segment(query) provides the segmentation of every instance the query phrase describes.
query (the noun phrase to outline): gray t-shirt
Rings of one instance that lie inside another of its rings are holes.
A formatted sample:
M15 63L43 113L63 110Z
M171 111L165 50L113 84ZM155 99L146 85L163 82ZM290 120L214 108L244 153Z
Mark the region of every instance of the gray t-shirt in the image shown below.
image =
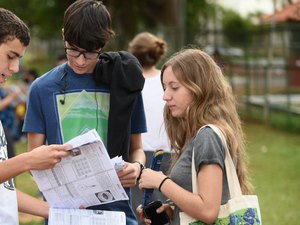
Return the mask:
M203 164L218 164L222 168L223 172L223 177L222 200L222 204L225 204L229 199L229 195L228 184L225 169L225 150L220 139L216 133L209 127L205 127L189 142L183 151L182 154L174 166L171 171L171 177L173 181L188 191L192 192L192 179L191 174L192 152L194 146L195 156L195 166L197 174L198 174L200 166ZM179 217L179 209L175 206L175 215L174 219L171 224L180 224Z

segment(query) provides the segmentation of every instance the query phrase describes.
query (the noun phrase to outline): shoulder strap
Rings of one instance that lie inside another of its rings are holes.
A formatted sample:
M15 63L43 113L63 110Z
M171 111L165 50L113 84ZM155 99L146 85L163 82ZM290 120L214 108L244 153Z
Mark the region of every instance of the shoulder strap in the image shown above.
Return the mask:
M233 198L237 196L241 196L242 194L240 186L237 175L236 170L234 165L227 145L226 140L223 134L220 129L216 126L212 124L208 124L203 126L198 130L197 134L205 127L207 126L211 128L219 137L220 138L225 149L226 154L225 159L225 166L228 184L230 194L230 198ZM197 184L197 177L195 167L194 150L193 148L192 159L192 167L191 165L192 171L192 179L193 193L198 193Z

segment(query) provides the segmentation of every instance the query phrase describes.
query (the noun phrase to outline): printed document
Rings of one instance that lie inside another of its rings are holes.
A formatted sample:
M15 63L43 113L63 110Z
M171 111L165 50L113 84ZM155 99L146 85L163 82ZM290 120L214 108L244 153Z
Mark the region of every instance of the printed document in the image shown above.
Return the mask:
M126 225L126 217L124 212L114 211L92 210L70 209L55 209L51 208L49 214L49 225L113 225Z
M118 178L116 171L122 169L124 161L118 157L111 160L103 143L97 132L93 129L67 142L74 147L69 151L72 151L71 155L66 157L52 169L37 171L39 170L31 170L32 174L40 190L53 209L54 208L77 209L81 206L88 207L94 205L98 205L121 200L128 200L128 197Z

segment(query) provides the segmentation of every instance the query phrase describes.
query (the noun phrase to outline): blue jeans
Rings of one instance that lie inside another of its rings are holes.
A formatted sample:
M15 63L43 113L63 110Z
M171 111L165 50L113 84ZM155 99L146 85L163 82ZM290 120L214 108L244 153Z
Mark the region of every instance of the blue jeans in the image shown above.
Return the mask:
M118 201L101 205L97 205L89 207L86 209L98 210L117 211L121 211L125 213L126 217L126 225L136 225L138 224L135 215L131 206L131 193L129 188L124 188L129 198L129 200ZM48 225L48 221L49 220L45 219L45 225Z

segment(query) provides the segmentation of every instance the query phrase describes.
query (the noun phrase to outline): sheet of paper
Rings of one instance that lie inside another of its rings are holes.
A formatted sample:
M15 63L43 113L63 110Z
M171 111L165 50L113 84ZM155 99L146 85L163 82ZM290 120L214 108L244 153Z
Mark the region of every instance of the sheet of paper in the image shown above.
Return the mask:
M116 171L117 172L118 172L123 169L125 163L121 156L117 156L113 158L112 157L111 161Z
M92 143L98 141L102 141L100 137L95 129L91 129L93 130L88 130L84 133L72 139L67 142L69 144L74 148L87 144Z
M44 170L40 171L36 170L31 171L34 178L39 188L52 208L78 209L81 205L87 207L94 205L98 205L121 200L128 200L128 197L120 182L113 164L102 141L95 130L92 130L84 134L73 139L68 142L74 147L70 156L66 157L52 169ZM118 164L120 164L120 158Z
M124 212L111 211L95 210L68 209L56 209L50 208L48 225L113 225L111 224L117 225L126 225L126 216Z

